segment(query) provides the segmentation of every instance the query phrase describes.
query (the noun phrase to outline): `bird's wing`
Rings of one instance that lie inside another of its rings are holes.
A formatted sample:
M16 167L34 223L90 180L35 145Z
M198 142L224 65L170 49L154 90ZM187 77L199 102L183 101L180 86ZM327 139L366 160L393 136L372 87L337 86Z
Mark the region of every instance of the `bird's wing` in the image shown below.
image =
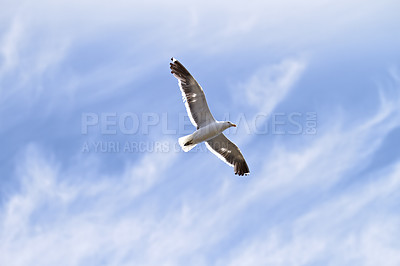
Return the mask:
M240 176L247 175L250 173L248 166L239 148L233 143L222 133L217 136L205 142L208 149L212 152L219 158L228 164L234 167L234 172Z
M172 58L172 62L170 65L171 73L178 79L179 85L184 101L187 112L191 122L195 127L199 128L215 121L215 120L210 111L206 101L205 95L201 87L185 67L176 59Z

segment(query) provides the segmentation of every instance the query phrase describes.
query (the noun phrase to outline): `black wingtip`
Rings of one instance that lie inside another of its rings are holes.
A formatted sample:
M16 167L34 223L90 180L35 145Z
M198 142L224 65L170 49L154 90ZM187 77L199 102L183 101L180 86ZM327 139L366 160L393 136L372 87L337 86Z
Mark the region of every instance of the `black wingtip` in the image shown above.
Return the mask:
M234 168L235 175L241 176L245 176L249 175L250 172L246 162L244 161L240 162L235 163Z

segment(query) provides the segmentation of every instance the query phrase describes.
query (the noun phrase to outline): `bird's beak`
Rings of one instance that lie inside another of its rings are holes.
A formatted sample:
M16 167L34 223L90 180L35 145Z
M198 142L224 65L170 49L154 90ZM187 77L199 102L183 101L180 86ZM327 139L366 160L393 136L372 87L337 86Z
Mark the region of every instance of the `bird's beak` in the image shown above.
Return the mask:
M232 124L233 127L237 127L237 125L236 124Z

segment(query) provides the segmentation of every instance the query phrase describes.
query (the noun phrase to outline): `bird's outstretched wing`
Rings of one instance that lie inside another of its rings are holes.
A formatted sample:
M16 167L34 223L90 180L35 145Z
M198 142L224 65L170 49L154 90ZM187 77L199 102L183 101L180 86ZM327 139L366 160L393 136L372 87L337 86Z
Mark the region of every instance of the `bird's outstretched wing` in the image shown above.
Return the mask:
M222 133L217 136L207 141L206 140L206 144L207 148L219 158L226 163L234 168L234 172L240 176L247 175L250 173L248 166L239 148L233 143Z
M202 88L201 87L189 72L177 59L171 58L172 62L170 65L171 73L178 79L180 90L181 90L187 112L191 122L195 127L199 128L204 126L210 123L215 121L215 120L210 111Z

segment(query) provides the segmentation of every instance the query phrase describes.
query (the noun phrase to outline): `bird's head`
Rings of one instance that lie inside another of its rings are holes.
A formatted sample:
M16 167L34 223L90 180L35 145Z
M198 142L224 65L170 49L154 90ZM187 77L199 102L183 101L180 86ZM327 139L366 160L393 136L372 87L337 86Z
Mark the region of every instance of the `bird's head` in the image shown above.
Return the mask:
M227 126L227 128L232 127L237 127L237 125L232 123L233 122L228 121L226 122L225 122Z

